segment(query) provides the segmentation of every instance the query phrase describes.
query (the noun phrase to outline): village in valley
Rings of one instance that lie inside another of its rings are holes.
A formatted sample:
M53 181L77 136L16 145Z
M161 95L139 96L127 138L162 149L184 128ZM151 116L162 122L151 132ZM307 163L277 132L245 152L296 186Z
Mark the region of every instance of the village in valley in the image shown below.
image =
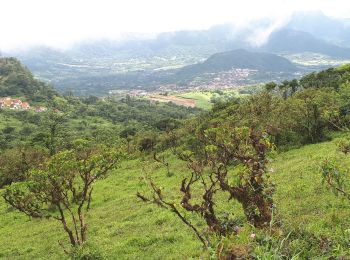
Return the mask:
M32 110L38 113L44 112L47 111L47 108L42 106L37 106L33 108L32 108L28 102L24 102L21 100L16 98L6 97L0 97L0 109L4 109L23 110Z

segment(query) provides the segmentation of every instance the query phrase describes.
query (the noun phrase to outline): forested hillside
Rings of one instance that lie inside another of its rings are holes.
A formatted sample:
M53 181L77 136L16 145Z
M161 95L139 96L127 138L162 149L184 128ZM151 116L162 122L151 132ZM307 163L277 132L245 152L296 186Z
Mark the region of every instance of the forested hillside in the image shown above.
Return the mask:
M17 59L13 58L0 58L0 97L7 96L26 97L27 100L36 102L47 101L51 100L57 93L53 89L42 82L35 79L29 70L22 65Z
M229 101L217 102L209 112L169 104L160 104L127 96L121 99L53 95L47 103L48 110L42 113L31 111L1 109L0 181L2 198L0 202L0 257L11 259L61 259L65 257L76 259L187 259L192 258L215 259L346 259L350 257L350 200L349 156L350 146L350 65L305 75L300 79L267 83L261 91L248 95L232 97ZM28 85L14 84L10 88L26 97L22 90Z
M296 66L286 59L277 55L266 53L250 52L243 49L233 50L233 51L218 53L211 56L202 63L186 66L182 68L177 72L176 77L189 79L206 73L214 73L232 70L233 69L249 69L262 71L283 72L294 72L297 70Z

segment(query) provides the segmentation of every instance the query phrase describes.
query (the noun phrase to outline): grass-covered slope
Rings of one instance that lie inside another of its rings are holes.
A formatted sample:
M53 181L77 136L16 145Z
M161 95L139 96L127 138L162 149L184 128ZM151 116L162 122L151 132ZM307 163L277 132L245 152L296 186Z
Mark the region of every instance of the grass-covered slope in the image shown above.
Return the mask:
M186 171L185 164L175 159L170 159L171 171L175 173L169 178L163 168L150 168L149 164L138 160L132 160L124 163L106 179L96 184L94 189L95 195L88 218L90 242L98 246L108 259L186 259L203 257L207 258L209 253L203 253L200 243L186 226L171 213L147 204L138 201L135 196L137 190L144 191L147 187L141 182L142 170L152 171L156 182L160 183L170 198L174 198L178 193L181 177ZM337 139L333 141L306 146L277 155L270 167L273 169L272 177L276 184L275 203L282 220L282 225L285 230L301 230L302 234L298 237L289 236L288 240L295 249L296 253L303 251L300 255L301 259L310 256L320 259L327 259L331 254L340 255L343 248L337 248L331 242L344 240L346 236L345 231L350 229L350 203L336 197L321 185L319 166L324 157L342 156L337 150ZM16 211L9 211L2 199L0 205L0 258L9 259L61 259L65 256L57 241L61 240L66 242L66 236L62 232L58 222L46 220L42 221L31 220ZM343 156L343 163L350 165L350 157ZM243 232L239 239L249 241L248 235ZM324 246L312 245L314 241L324 241Z
M110 259L142 259L183 258L190 256L199 256L201 252L201 245L195 240L190 232L171 214L156 208L152 205L148 206L137 201L135 194L137 190L142 188L140 183L141 169L143 164L139 161L130 161L123 164L121 168L112 173L108 178L95 186L95 196L92 206L92 210L88 217L89 225L89 237L92 243L96 244L106 255ZM54 221L31 221L26 217L16 212L8 212L5 203L0 201L0 258L41 259L60 259L65 255L56 241L61 240L65 242L66 236L61 231L61 226ZM178 177L166 177L164 172L160 171L160 180L172 186L177 183ZM177 166L178 171L181 172L182 168Z
M322 184L322 180L320 172L320 166L323 160L329 158L336 158L341 160L344 165L350 167L350 157L342 154L337 148L338 138L332 141L309 145L280 154L272 165L274 172L273 177L277 185L275 199L279 213L281 214L284 225L290 226L295 228L299 227L312 233L329 237L334 238L345 230L350 228L350 205L349 201L336 196Z

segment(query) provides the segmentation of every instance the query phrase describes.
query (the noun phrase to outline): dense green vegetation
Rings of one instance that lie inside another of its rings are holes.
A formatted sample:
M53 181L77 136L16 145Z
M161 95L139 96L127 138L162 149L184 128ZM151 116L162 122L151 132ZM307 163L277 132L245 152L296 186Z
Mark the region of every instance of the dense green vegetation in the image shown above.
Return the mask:
M7 96L22 97L26 97L27 101L41 102L50 100L53 96L57 95L55 91L50 87L39 81L35 79L28 69L22 66L19 61L13 58L0 58L0 97Z
M349 65L307 75L301 79L266 84L260 92L244 96L233 96L228 100L219 100L208 112L165 104L155 104L127 96L121 99L87 97L61 96L55 93L43 101L49 110L43 113L1 109L0 183L4 199L0 203L0 258L40 259L70 257L74 259L99 259L104 258L186 259L190 258L245 259L348 259L350 241L349 230L350 202L334 196L329 188L339 195L347 194L350 181L346 173L350 163L350 159L345 155L350 149L348 138L350 100ZM25 93L19 92L18 96L26 97ZM341 167L336 165L336 161L342 161ZM39 95L47 93L44 89Z

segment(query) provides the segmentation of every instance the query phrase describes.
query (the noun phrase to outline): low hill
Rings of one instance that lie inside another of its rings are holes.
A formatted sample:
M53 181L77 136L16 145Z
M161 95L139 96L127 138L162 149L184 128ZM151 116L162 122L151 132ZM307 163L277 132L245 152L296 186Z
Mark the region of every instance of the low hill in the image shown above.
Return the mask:
M239 49L231 51L225 52L215 54L211 56L206 60L202 63L187 66L179 70L177 75L183 77L191 77L206 73L215 73L223 71L227 71L233 69L249 69L265 71L280 72L289 72L297 70L296 66L287 59L274 54L257 52L253 52L247 51L243 49Z
M261 47L262 50L270 52L286 52L293 53L312 52L327 55L332 57L346 59L350 58L350 48L341 47L327 42L321 39L317 38L311 34L306 32L288 29L282 29L271 34L268 41L265 45Z
M31 72L25 67L15 58L0 58L0 96L8 96L25 97L29 101L44 101L51 98L58 94L51 87L40 81L34 78Z

